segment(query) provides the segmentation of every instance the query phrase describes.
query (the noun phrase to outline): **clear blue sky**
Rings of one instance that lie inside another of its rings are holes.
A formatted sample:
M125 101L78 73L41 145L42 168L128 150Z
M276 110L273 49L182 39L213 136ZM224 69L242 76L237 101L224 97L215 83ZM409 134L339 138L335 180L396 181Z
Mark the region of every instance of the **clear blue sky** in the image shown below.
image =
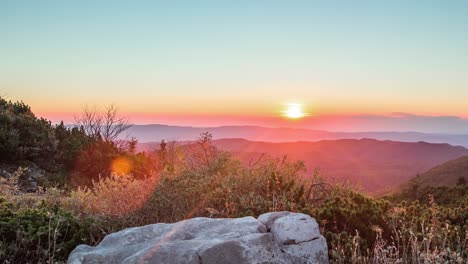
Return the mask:
M447 115L468 116L468 1L312 1L94 1L0 0L0 93L12 98L26 101L38 111L44 113L77 111L84 104L116 103L128 112L165 113L181 113L193 111L208 114L212 113L266 115L288 102L300 102L314 114L380 114L402 112L423 115Z

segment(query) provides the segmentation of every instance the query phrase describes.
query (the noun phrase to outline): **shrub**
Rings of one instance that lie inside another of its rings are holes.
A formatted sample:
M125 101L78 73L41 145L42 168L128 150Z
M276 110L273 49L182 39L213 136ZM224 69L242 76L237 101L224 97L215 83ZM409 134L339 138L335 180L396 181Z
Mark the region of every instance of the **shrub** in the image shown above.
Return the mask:
M153 191L156 183L156 177L152 177L145 179L135 179L129 175L118 175L114 174L110 177L102 178L97 181L93 181L92 187L80 187L76 190L72 191L68 206L77 213L92 214L96 215L121 216L132 212L141 208L144 203L146 202Z
M78 244L85 243L92 243L89 234L95 233L89 221L79 221L71 214L58 206L50 207L44 203L35 208L22 207L18 207L4 198L0 196L0 261L6 263L26 263L30 262L39 263L53 263L56 261L65 261L68 255Z
M21 102L15 102L7 101L0 97L0 128L0 160L13 161L19 159L41 162L45 161L45 157L49 156L53 153L55 145L55 140L53 128L49 120L36 118L29 106Z
M358 231L360 237L359 241L361 249L370 247L376 238L376 234L371 227L378 227L386 232L390 230L386 216L391 204L385 200L374 199L358 193L354 191L338 187L329 193L320 206L313 208L312 214L322 223L322 228L335 234L339 234L343 232L348 233L350 237ZM338 237L328 236L329 243ZM345 253L350 256L352 252L348 251ZM348 245L352 241L347 241Z

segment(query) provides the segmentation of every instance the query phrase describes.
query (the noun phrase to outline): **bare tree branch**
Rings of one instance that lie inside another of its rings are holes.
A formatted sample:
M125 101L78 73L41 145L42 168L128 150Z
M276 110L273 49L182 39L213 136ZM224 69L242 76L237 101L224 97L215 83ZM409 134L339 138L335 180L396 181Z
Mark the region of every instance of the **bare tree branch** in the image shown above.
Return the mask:
M102 112L95 106L90 107L88 106L84 107L81 115L75 118L75 122L84 129L85 133L90 136L97 139L101 139L106 142L116 142L120 135L127 130L132 126L128 118L119 116L118 111L118 107L112 104L113 105L106 106Z
M129 121L128 118L124 117L118 115L118 108L114 105L110 105L105 108L103 115L104 122L103 133L103 139L106 141L111 141L115 142L119 135L126 131L132 126Z
M249 167L253 167L255 166L264 158L265 154L266 153L262 153L257 160L257 161L254 162L252 157L249 162Z

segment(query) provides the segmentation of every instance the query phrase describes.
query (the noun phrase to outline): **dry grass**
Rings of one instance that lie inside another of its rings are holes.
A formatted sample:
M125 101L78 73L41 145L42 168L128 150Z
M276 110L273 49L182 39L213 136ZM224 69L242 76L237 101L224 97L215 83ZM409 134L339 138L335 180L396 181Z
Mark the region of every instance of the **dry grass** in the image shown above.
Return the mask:
M404 263L411 263L415 264L426 263L467 263L468 232L461 233L459 227L451 225L448 223L443 223L439 217L439 209L433 198L430 196L430 205L428 214L424 216L422 221L415 221L413 217L408 217L409 212L405 208L399 207L393 209L390 214L391 239L386 241L383 237L383 230L377 226L373 226L372 229L376 234L376 239L371 250L361 251L360 244L360 239L358 231L352 238L351 249L352 254L351 259L346 253L346 246L340 238L330 247L332 263L377 263L391 264Z

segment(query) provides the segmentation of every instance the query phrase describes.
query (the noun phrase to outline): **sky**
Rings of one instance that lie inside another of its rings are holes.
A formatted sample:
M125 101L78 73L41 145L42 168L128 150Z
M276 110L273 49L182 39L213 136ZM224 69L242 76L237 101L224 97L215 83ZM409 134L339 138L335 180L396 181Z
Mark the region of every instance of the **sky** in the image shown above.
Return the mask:
M185 125L215 126L228 124L302 127L349 131L368 130L418 130L424 132L468 133L468 1L400 1L359 0L353 1L277 1L273 0L199 1L49 1L0 0L0 95L13 100L21 100L30 105L35 113L55 121L64 120L71 123L84 106L115 104L136 123L161 123ZM290 103L301 104L306 116L297 121L280 117Z

